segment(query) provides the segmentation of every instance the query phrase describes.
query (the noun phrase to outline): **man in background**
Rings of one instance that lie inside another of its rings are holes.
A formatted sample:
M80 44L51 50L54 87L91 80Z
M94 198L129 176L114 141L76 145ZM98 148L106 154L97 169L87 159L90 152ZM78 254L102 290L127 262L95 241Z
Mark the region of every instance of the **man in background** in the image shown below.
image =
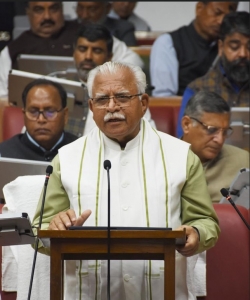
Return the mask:
M116 2L112 2L112 8L109 14L107 15L113 18L126 20L130 22L134 25L135 31L149 31L151 30L149 24L136 14L134 12L137 2L128 2L126 1L122 2L114 1Z
M177 133L179 138L182 134L181 120L186 106L190 98L197 92L201 90L215 92L223 97L228 103L230 107L239 106L250 107L250 25L250 14L247 12L232 12L224 17L220 30L220 38L218 43L219 49L219 60L208 73L190 83L185 90L183 97L179 115Z
M76 23L64 20L62 2L28 2L26 11L30 22L30 29L21 34L18 38L14 40L10 43L1 51L0 56L0 96L4 96L8 95L8 76L9 72L12 68L17 69L17 58L19 54L33 54L44 55L67 56L72 56L73 52L73 44L78 26Z
M214 203L219 202L222 197L220 192L221 188L229 188L229 187L241 168L249 168L249 152L233 146L225 144L225 140L232 132L232 128L230 128L230 108L227 102L220 96L213 92L205 91L199 91L193 96L187 104L182 121L183 135L181 139L191 144L191 149L201 160L204 170L210 196Z
M0 156L12 158L32 160L51 161L58 152L58 149L65 145L74 141L78 138L74 135L64 131L64 128L67 123L68 118L67 95L65 91L61 85L55 82L44 79L37 79L28 84L25 88L22 94L24 121L26 129L25 133L16 135L8 140L0 143Z
M78 1L76 11L78 18L78 22L88 21L101 24L107 27L113 36L122 41L126 43L127 46L136 46L137 44L136 39L134 33L134 26L130 23L124 20L117 19L111 18L106 15L110 12L111 5L108 1L98 2L93 1L91 2L84 2Z
M150 71L151 83L155 88L152 93L153 96L160 97L175 95L182 95L186 87L190 82L203 75L208 71L217 55L217 40L219 36L219 29L225 15L232 11L236 10L238 2L204 2L196 3L196 15L195 20L191 22L188 26L184 26L170 33L163 34L157 38L152 47L150 58Z
M115 60L126 63L128 61L114 53L114 38L109 31L104 25L92 23L87 23L81 26L78 32L74 47L74 53L73 55L75 64L78 74L77 81L81 81L86 86L87 79L89 72L97 66L101 65L106 62L111 60L113 61ZM84 108L80 108L83 110L83 119L70 118L66 128L68 131L78 136L78 137L88 133L96 125L92 117L92 113L89 109L88 105L85 105ZM151 119L151 115L149 109L146 112L145 117L150 123L155 128L155 122ZM88 98L87 92L85 101L87 102Z

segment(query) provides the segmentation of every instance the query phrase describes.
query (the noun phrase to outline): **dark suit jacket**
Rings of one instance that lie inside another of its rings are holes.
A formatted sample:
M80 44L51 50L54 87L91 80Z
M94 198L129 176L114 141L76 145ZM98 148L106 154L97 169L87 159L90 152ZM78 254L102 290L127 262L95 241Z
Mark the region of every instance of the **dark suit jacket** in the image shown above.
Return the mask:
M103 24L104 25L108 28L112 35L119 39L120 40L126 43L127 46L136 46L137 44L137 42L134 33L135 29L132 23L129 22L125 20L117 19L112 18L107 16Z

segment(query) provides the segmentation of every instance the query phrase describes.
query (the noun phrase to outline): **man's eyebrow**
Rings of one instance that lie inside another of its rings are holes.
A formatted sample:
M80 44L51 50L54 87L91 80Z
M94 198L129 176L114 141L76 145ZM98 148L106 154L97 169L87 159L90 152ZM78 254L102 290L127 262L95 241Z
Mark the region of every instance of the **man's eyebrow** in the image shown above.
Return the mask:
M108 94L96 93L95 97L103 97L110 96Z
M120 91L119 91L113 94L122 94L129 93L129 90L122 90Z
M231 43L240 43L240 40L238 39L234 39L227 42Z

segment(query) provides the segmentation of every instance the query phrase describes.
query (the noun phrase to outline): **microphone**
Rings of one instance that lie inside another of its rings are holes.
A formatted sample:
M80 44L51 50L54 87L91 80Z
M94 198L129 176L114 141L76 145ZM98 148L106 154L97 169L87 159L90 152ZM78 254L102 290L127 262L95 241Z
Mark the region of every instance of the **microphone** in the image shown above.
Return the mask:
M107 299L110 300L110 178L109 171L111 168L111 163L109 160L105 160L103 166L104 164L104 169L107 170L108 189L108 226L107 230L108 236L108 241L107 245L108 251L107 250L108 260L107 277Z
M51 175L53 171L53 168L50 164L46 169L46 174L43 191L43 196L42 201L40 214L39 221L39 230L41 227L42 219L43 215L45 200L47 188L48 183L50 176ZM33 260L33 262L31 276L29 288L28 298L26 299L30 300L32 288L34 273L36 261L37 254L38 248L39 239L37 237L36 239L35 250Z
M250 231L250 226L246 221L239 210L238 209L234 202L230 196L230 195L227 189L223 188L220 191L223 196L228 200L237 212L240 217Z

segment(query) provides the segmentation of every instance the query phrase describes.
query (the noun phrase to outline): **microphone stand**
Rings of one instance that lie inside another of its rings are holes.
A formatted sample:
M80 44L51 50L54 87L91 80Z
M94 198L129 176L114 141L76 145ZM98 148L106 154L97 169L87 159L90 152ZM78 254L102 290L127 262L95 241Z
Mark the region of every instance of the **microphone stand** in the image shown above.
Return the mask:
M107 231L108 235L108 264L107 285L107 299L110 300L110 181L109 168L107 168L108 180L108 233Z
M249 230L250 230L250 226L246 221L239 210L230 196L228 192L225 188L222 188L220 191L223 196L227 199L234 208L242 220Z
M44 186L42 202L41 208L39 221L39 225L38 229L42 228L41 227L42 220L44 208L46 193L48 182L48 181L53 170L53 168L52 166L48 166L46 170L46 176ZM36 238L35 249L33 260L32 269L31 275L29 288L28 297L27 299L30 300L32 288L33 282L34 273L35 269L37 255L38 249L39 240L37 236Z
M107 171L108 190L108 217L107 238L107 300L110 300L110 176L109 171L111 168L111 163L109 160L105 160L104 163L104 167Z

